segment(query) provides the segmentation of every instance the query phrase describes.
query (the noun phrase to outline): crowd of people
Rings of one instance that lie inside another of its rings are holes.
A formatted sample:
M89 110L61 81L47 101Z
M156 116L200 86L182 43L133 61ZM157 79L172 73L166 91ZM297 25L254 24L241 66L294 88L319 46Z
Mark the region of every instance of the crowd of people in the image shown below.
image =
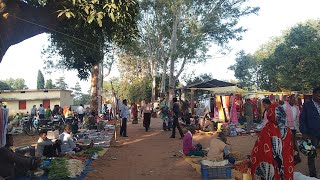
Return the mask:
M263 114L262 121L263 127L258 134L257 140L251 152L251 173L254 178L269 179L293 179L294 166L302 161L300 155L301 152L308 157L308 165L310 177L317 177L315 165L316 149L319 145L320 135L320 87L313 90L312 99L304 103L302 109L297 106L297 99L295 95L290 95L287 101L280 103L274 102L267 98L261 101L265 110ZM172 104L169 108L168 98L163 95L160 98L160 103L156 109L150 101L143 101L140 108L133 102L129 108L127 100L123 100L122 105L118 112L121 119L120 137L128 137L127 124L132 114L133 124L137 124L139 114L143 120L142 124L146 132L149 132L152 117L154 112L159 111L160 116L163 121L163 131L172 131L170 138L176 138L176 128L182 138L183 153L188 156L199 156L211 161L221 161L226 160L231 164L235 163L235 159L227 142L227 136L222 132L218 133L217 137L211 139L209 147L205 148L200 144L195 142L193 138L197 128L195 121L190 121L191 116L189 110L190 106L188 102L178 101L177 97L172 98ZM37 143L37 157L54 157L63 154L74 153L82 150L74 142L71 133L77 133L78 128L78 119L81 123L87 119L95 124L97 115L95 112L90 112L81 105L73 111L68 107L63 108L55 107L51 112L50 107L45 109L41 103L38 109L35 105L31 110L31 116L40 118L51 118L56 115L61 115L65 117L76 116L76 120L71 124L67 124L64 129L57 139L47 139L47 131L40 131ZM0 128L0 167L7 167L7 163L22 165L27 163L31 169L38 159L32 159L16 157L15 153L8 148L12 145L12 135L6 135L4 128ZM246 121L246 127L249 133L254 128L253 113L250 99L245 100L243 112ZM0 123L1 127L5 126L8 120L8 112L6 108L0 107ZM102 109L103 116L102 119L110 120L114 112L105 105ZM179 119L183 120L187 127L187 132L184 134L180 124ZM7 174L0 174L3 177L14 177L15 170ZM298 132L302 134L302 140L298 144L297 136ZM301 142L306 142L314 148L308 149ZM13 159L8 160L9 157Z
M301 110L297 104L297 95L290 95L287 101L278 103L267 98L261 101L265 110L262 121L263 127L258 136L258 138L252 150L251 157L251 172L254 178L271 179L293 179L294 166L301 162L300 152L303 152L308 158L309 177L318 177L315 166L316 150L319 145L320 135L320 88L314 88L312 98L313 99L307 100L303 105ZM177 99L173 97L173 105L171 109L167 107L166 99L162 97L160 103L160 109L162 110L163 128L172 127L172 138L175 138L175 129L177 128L183 141L183 154L190 156L206 156L208 160L214 161L226 159L231 163L236 162L227 144L227 138L223 133L219 133L217 138L211 139L210 147L204 150L201 144L194 143L193 138L196 126L189 126L187 133L183 134L179 123L178 118L183 119L183 108L177 103ZM251 132L254 128L252 103L250 99L246 99L244 106L244 116L246 120L246 124L247 132ZM302 140L298 144L297 135L298 132L302 134ZM172 117L172 126L166 121ZM305 147L305 144L313 146L311 148Z

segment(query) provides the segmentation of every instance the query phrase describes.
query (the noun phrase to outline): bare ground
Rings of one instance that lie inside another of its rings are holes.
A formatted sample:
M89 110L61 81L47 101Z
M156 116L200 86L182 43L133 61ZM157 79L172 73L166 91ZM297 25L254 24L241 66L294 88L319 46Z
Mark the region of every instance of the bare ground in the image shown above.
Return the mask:
M170 139L171 132L161 132L161 119L152 119L150 132L145 132L141 122L139 120L139 124L134 124L128 123L128 138L118 137L112 144L112 146L104 156L95 161L90 165L94 170L87 175L86 179L101 179L124 180L178 180L182 179L187 180L201 179L199 174L181 157L179 152L182 148L182 142L178 133L178 131L175 139ZM240 136L236 137L228 138L228 143L230 143L232 150L240 152L245 155L249 155L256 140L256 136ZM38 138L37 136L32 137L24 135L19 135L14 137L15 141L15 146L27 145L34 144ZM208 147L210 141L216 134L211 135L199 133L194 136L195 141L203 144L204 148ZM305 156L301 155L303 161L295 167L295 171L297 171L307 175L308 173L307 161ZM320 170L319 156L316 161L317 167Z

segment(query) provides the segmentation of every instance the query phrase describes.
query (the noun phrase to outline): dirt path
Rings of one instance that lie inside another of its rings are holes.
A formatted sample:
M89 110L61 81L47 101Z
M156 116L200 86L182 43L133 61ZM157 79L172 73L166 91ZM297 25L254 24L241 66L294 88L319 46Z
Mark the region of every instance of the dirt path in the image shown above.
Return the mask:
M161 132L161 119L152 119L150 132L145 132L141 123L134 125L130 124L128 127L128 138L118 138L119 142L116 143L120 146L111 148L109 150L105 156L93 162L92 167L95 170L88 174L87 179L91 179L136 180L169 180L180 179L189 180L200 179L200 175L196 173L192 167L180 157L175 157L172 155L180 155L178 151L182 148L181 141L177 132L177 139L170 139L170 132Z
M152 119L150 132L145 132L141 122L133 126L130 121L128 124L128 138L118 137L118 142L112 143L116 146L111 147L105 155L92 163L91 166L94 170L88 174L87 179L101 179L124 180L182 180L180 179L191 180L201 179L199 174L181 157L179 152L182 148L182 143L177 132L176 139L170 139L171 132L161 132L161 119ZM228 142L231 146L232 151L238 151L245 155L249 155L256 140L256 136L239 136L235 137L228 137ZM28 145L36 143L38 136L27 136L23 134L14 136L15 146ZM208 148L210 140L217 134L207 135L209 134L196 134L194 137L194 141L202 144L204 148ZM295 167L295 171L300 172L306 175L308 174L307 158L301 154L302 162ZM316 166L320 177L320 156L317 157ZM320 155L320 148L318 152Z

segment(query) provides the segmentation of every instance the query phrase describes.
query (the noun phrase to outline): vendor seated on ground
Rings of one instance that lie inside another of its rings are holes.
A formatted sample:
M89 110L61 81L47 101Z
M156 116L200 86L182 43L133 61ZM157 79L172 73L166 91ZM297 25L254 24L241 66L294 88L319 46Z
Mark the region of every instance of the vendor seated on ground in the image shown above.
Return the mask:
M202 149L202 145L200 144L193 145L193 136L195 133L195 128L194 126L190 126L188 127L188 131L189 132L185 133L183 140L183 153L188 156L204 156L204 153Z
M78 152L81 150L79 147L77 147L73 140L73 138L71 134L72 131L70 125L66 125L63 133L59 135L59 138L62 143L61 148L61 153L66 154L68 154Z
M30 170L32 170L36 168L40 163L40 159L32 157L28 157L16 154L14 151L9 148L14 145L13 144L13 136L8 134L6 136L6 143L5 147L0 148L0 179L2 178L1 177L5 179L15 179L15 177L24 176Z
M227 139L225 134L221 133L219 133L217 138L215 138L211 140L209 150L207 156L207 160L214 161L221 161L227 159L228 159L229 163L233 164L235 163L235 159L232 156L230 152L230 150L226 143L227 143Z
M52 140L47 138L47 131L45 130L41 130L39 134L39 138L37 144L37 156L43 157L41 156L50 157L54 157L58 156L61 152L61 141L56 139L57 140Z

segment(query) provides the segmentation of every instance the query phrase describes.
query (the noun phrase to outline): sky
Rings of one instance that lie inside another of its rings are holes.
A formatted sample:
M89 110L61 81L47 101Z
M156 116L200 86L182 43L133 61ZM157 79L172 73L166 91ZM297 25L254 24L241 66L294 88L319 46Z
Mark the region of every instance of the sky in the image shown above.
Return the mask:
M232 49L231 53L225 56L208 60L207 62L193 66L187 67L187 74L193 71L197 75L205 73L212 74L215 79L226 80L235 80L233 71L228 70L228 67L235 63L235 54L243 49L247 53L252 53L258 49L263 44L268 42L273 37L279 36L285 30L300 22L310 19L320 19L320 13L318 8L320 7L320 0L250 0L248 4L252 6L256 6L260 7L259 15L251 15L247 17L243 17L240 21L240 25L247 28L247 32L243 33L243 40L239 41L231 41L229 45ZM65 71L61 70L49 74L44 71L44 56L41 55L42 50L48 43L46 34L41 34L13 46L9 48L0 64L0 80L11 78L24 78L29 89L36 89L36 82L38 70L41 70L44 74L45 80L52 79L55 83L55 80L62 76L64 76L69 87L74 87L76 82L80 82L83 92L87 92L90 87L90 80L86 81L80 81L77 77L76 71ZM109 77L120 76L116 66L115 65ZM213 46L209 50L208 54L215 54L217 48Z

